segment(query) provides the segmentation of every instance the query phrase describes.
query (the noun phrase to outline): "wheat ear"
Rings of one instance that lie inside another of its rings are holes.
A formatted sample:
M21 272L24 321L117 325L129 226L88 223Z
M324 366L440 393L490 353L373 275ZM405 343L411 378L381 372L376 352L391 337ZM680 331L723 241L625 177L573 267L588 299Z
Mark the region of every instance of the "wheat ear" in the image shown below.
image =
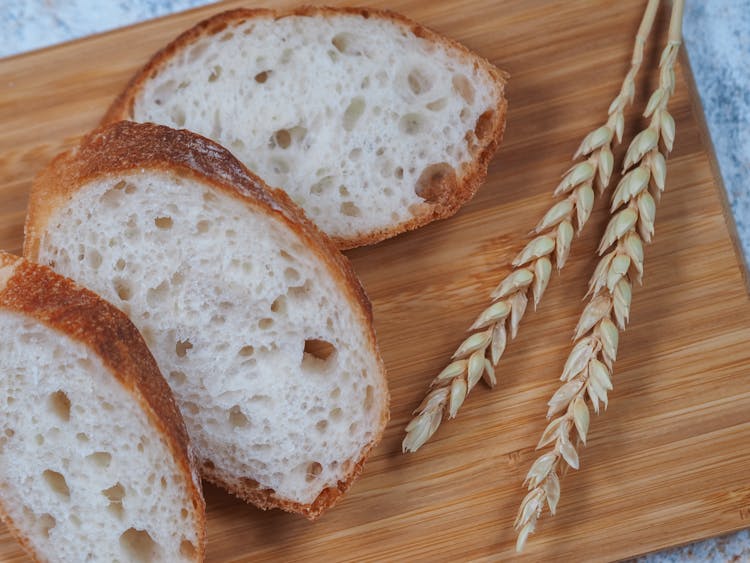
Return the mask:
M558 271L563 267L568 256L574 233L574 221L579 234L589 218L595 199L593 187L595 182L601 194L608 187L613 169L613 147L621 141L624 127L624 109L632 101L635 90L635 79L642 62L645 42L650 32L659 0L649 0L636 37L630 67L617 96L610 105L606 123L588 134L581 143L573 158L586 158L566 171L554 192L554 196L561 199L551 207L533 230L534 237L513 260L511 273L503 279L491 295L492 304L480 314L469 330L472 334L465 339L454 353L450 364L432 381L430 390L406 427L402 447L404 452L415 452L434 434L445 416L454 418L466 397L480 379L493 388L496 383L495 367L504 353L508 340L516 337L520 322L526 311L530 292L536 309L550 278L553 260Z
M640 282L643 272L643 244L651 241L654 231L656 200L665 188L666 168L665 155L672 150L675 134L674 120L666 108L675 86L674 66L681 41L681 25L684 0L675 0L672 9L669 38L660 61L659 86L648 101L644 116L650 119L649 126L634 137L625 156L622 177L613 195L610 219L598 250L601 257L589 284L590 298L576 326L573 346L560 378L564 383L549 400L547 418L563 413L552 420L542 434L537 450L553 443L555 448L536 459L524 480L529 490L520 507L515 524L518 535L516 549L521 552L545 505L554 515L560 494L560 473L567 468L579 469L578 444L585 444L589 425L589 403L597 415L601 404L606 408L608 403L607 393L612 389L612 369L617 353L619 334L628 324L633 282ZM664 153L660 152L660 140Z

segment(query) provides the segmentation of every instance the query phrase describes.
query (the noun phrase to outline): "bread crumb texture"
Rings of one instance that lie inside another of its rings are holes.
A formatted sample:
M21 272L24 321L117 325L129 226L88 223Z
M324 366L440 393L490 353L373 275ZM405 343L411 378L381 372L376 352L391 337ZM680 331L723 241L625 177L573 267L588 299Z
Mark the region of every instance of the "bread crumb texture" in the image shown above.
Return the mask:
M504 120L504 74L468 51L396 16L366 17L357 13L326 14L226 18L228 23L213 26L164 58L145 78L133 99L131 119L193 130L222 144L270 185L282 187L322 230L335 239L371 241L400 232L417 217L453 212L472 195L477 186L462 186L461 182L478 183L489 156L482 152L497 145ZM489 123L491 131L480 130Z

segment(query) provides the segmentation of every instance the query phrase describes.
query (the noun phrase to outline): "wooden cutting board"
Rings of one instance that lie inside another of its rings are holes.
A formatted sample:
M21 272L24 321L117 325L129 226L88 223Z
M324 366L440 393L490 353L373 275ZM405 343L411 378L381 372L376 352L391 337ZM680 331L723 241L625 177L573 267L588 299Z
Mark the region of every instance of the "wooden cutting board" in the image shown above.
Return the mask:
M493 392L478 385L455 420L443 425L432 441L415 455L400 455L401 431L433 376L443 367L526 236L551 202L551 191L583 135L601 123L628 67L632 41L645 1L459 1L396 0L370 3L392 8L461 41L511 73L507 136L477 197L455 217L375 246L348 253L372 300L392 395L392 420L381 443L345 500L314 524L281 512L262 513L207 485L209 561L248 560L502 560L511 556L515 537L511 526L524 492L520 483L534 456L534 446L545 424L545 403L557 385L605 221L601 201L562 274L554 276L539 310L528 315L499 368L500 384ZM647 248L645 286L635 290L631 327L623 334L609 411L593 419L589 445L582 453L582 469L566 476L557 517L544 517L525 554L529 560L614 560L750 526L750 305L742 260L687 61L682 56L671 110L677 122L677 143L668 166L668 189L658 209L656 242ZM53 156L94 125L131 74L150 54L199 19L242 2L230 2L0 61L0 247L19 253L28 191L33 175ZM661 12L656 24L658 47L650 43L635 105L641 107L656 79L655 64L664 41L667 15ZM0 560L22 561L24 556L4 529L0 533ZM630 111L626 137L644 124L637 111Z

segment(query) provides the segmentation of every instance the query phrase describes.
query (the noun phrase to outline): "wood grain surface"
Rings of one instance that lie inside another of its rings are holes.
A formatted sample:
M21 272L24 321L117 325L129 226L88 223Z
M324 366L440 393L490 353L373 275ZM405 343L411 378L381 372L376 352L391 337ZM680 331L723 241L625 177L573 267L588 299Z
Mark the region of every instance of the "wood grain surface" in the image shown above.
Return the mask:
M262 513L209 486L206 490L209 513L208 561L252 560L395 561L503 560L511 557L515 536L511 526L524 491L520 485L545 422L545 404L554 389L567 352L606 215L601 200L561 275L554 275L539 311L529 313L498 369L500 384L493 392L478 385L455 420L443 425L430 444L414 455L400 455L401 431L431 379L444 365L533 226L551 202L551 191L583 135L602 122L628 66L631 44L645 1L397 0L370 3L395 9L465 44L511 73L507 137L478 196L455 217L349 255L371 298L392 394L392 419L385 436L346 499L315 524L281 512ZM741 260L686 60L683 56L671 109L677 124L677 144L668 164L668 187L657 212L656 241L647 248L645 285L635 290L631 326L622 337L609 411L593 419L588 445L582 452L582 469L565 477L557 517L544 517L525 554L527 560L595 561L619 559L750 525L750 307ZM0 248L20 252L23 220L31 178L51 157L93 126L134 70L176 34L222 7L212 6L0 62ZM658 44L650 42L635 104L641 106L656 81L656 61L666 35L666 13L660 13L656 25ZM4 529L0 533L0 560L23 561L24 556ZM637 111L629 111L626 136L644 125Z

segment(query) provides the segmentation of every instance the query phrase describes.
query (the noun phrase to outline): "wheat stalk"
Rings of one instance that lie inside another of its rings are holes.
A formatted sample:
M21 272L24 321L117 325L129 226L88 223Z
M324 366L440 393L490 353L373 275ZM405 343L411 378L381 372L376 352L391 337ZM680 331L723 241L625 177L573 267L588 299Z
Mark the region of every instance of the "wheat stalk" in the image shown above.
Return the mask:
M598 249L601 258L589 283L589 300L576 327L573 347L563 369L561 379L564 383L549 400L547 418L563 413L552 420L545 429L538 444L539 449L554 443L554 448L536 459L524 480L529 490L520 507L515 524L518 535L516 549L521 552L545 505L554 515L560 494L560 473L568 467L579 469L577 445L586 441L590 418L588 401L597 415L601 404L606 408L608 403L607 393L612 390L612 370L617 352L620 331L624 330L629 320L633 281L641 282L643 271L643 244L651 242L653 236L656 202L665 188L666 168L665 154L660 153L660 141L666 154L672 150L675 134L674 120L666 109L675 86L674 66L681 41L681 25L684 0L675 0L672 9L669 38L660 61L659 85L648 101L644 116L651 119L648 127L635 136L629 146L623 164L623 176L613 194L610 219Z
M549 282L553 260L558 271L565 265L575 231L581 232L591 213L595 197L593 186L595 182L601 194L608 187L613 169L613 147L621 141L624 127L624 109L632 101L635 90L635 79L642 62L645 42L650 32L659 0L649 0L636 36L630 67L619 92L609 107L607 121L584 138L573 158L586 158L566 171L554 192L554 196L561 199L551 207L533 230L534 237L513 260L511 273L503 279L491 295L492 304L480 314L469 330L472 334L465 339L454 353L451 362L431 383L431 388L406 428L402 446L404 452L415 452L433 435L445 417L454 418L467 396L481 378L491 388L496 385L495 367L504 353L508 340L516 337L520 322L526 311L530 292L536 309Z

